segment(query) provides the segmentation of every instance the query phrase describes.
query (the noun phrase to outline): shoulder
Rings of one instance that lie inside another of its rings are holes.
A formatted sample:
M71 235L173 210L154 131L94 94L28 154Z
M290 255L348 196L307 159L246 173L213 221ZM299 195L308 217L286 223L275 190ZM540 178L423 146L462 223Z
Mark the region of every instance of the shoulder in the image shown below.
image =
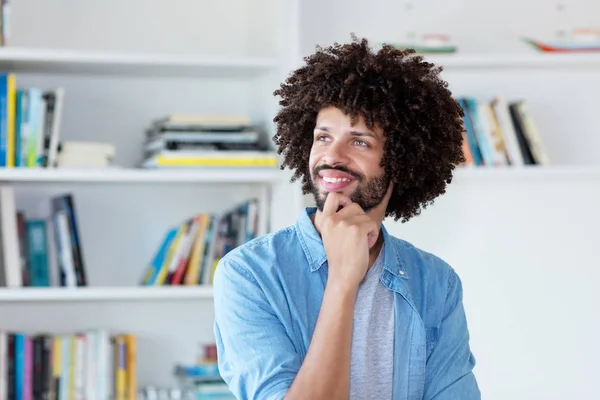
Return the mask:
M278 269L281 264L281 258L283 254L289 254L288 252L299 246L298 239L293 225L274 232L266 234L251 240L233 249L220 259L216 267L214 276L215 286L224 280L249 280L258 283L262 277L272 274L274 270ZM285 248L285 252L281 251Z

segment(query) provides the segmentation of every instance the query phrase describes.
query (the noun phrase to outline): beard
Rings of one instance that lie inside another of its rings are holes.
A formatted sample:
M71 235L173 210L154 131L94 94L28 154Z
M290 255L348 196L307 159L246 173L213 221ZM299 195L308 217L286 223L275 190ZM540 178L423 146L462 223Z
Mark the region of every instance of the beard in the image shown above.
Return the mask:
M310 189L316 204L317 209L322 212L324 207L328 192L321 192L315 182L318 178L318 173L322 170L328 169L331 170L337 170L348 174L354 177L358 183L358 187L349 195L351 201L358 204L365 213L381 204L385 196L390 183L389 177L385 171L380 175L367 180L363 175L348 169L342 166L334 166L320 165L313 169L311 179L311 185Z

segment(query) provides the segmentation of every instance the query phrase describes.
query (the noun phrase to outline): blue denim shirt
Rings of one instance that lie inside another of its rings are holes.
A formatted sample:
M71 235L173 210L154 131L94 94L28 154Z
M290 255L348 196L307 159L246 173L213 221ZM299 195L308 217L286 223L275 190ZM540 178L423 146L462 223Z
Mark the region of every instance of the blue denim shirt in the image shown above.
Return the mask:
M267 400L284 398L306 356L320 310L328 273L326 256L321 239L310 218L316 209L308 207L300 216L295 225L256 239L231 251L218 264L214 280L215 333L220 373L237 399ZM469 346L469 335L463 306L461 281L453 269L441 259L389 234L383 225L384 253L385 264L380 279L387 288L395 293L395 320L393 382L393 400L433 399L438 400L469 400L482 398L473 371L475 361Z

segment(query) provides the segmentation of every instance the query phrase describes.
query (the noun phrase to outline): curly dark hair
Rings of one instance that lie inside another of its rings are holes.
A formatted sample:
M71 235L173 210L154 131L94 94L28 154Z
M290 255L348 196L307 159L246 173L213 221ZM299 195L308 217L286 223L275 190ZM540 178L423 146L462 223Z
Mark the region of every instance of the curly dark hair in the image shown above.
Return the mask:
M462 148L463 136L463 110L448 88L448 84L439 77L442 68L426 61L411 49L398 49L385 44L376 52L370 49L367 39L358 39L352 34L352 43L340 45L336 43L326 48L318 46L315 53L304 58L306 64L293 72L273 94L281 97L279 103L282 107L273 120L276 124L276 132L273 139L283 157L281 169L287 167L294 171L292 183L301 177L303 194L311 193L312 188L311 175L309 169L309 157L313 141L313 132L318 112L325 107L334 106L350 116L353 123L360 114L369 128L378 123L386 137L381 165L395 186L384 216L405 222L417 215L447 189L446 185L451 182L453 169L465 160Z

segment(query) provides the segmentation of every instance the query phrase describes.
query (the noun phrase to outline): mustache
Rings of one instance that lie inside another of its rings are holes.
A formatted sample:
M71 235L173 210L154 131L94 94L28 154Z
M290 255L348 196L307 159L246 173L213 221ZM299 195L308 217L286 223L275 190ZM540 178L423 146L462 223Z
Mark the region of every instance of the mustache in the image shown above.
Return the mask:
M324 164L318 166L313 169L313 176L317 176L317 175L320 171L327 170L335 170L346 173L352 176L358 180L360 181L364 179L362 175L343 166L332 166Z

